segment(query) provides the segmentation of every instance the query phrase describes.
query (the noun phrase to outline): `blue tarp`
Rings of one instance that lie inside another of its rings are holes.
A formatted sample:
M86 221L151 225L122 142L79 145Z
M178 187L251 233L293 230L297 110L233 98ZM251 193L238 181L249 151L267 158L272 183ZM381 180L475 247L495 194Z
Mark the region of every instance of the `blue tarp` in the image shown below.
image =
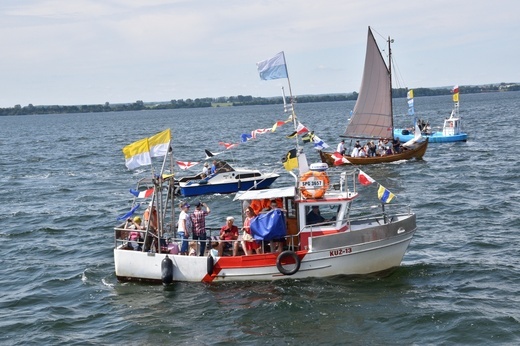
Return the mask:
M278 239L286 237L286 225L285 218L281 210L277 209L259 215L252 220L251 225L251 232L254 239L260 241L264 240L268 241L274 239Z

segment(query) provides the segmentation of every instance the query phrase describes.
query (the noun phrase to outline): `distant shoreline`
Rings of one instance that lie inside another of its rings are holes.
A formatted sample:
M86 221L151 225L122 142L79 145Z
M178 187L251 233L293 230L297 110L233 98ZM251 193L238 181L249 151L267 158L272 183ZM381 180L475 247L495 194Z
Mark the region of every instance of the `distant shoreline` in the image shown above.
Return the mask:
M281 96L268 98L238 95L236 96L212 98L181 99L162 102L144 102L140 100L133 103L125 103L111 104L107 101L105 104L62 106L58 105L41 105L35 106L31 104L26 106L16 105L10 108L0 108L0 116L17 115L55 114L78 113L88 113L111 112L145 110L177 109L194 108L226 107L256 105L281 104L284 102ZM459 86L460 93L465 94L496 92L520 91L520 83L501 83L496 84L473 86ZM303 95L294 97L298 103L327 102L357 100L358 92L338 94ZM414 97L447 95L451 94L451 88L414 88ZM392 93L394 98L403 98L407 96L408 88L393 89Z

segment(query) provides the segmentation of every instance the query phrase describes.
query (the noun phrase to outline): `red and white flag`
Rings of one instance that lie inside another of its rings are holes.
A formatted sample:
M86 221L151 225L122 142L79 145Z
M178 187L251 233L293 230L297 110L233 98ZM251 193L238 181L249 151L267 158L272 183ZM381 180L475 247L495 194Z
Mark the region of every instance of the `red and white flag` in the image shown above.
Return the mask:
M304 125L299 122L298 121L298 125L296 131L298 135L299 135L309 132L309 131Z
M350 163L343 155L338 152L335 152L332 154L331 155L334 160L334 165L336 166L344 164L346 164Z
M459 93L459 86L457 85L453 87L452 92L452 93L457 94L455 93Z
M194 162L186 161L188 162L182 161L176 161L177 165L181 168L179 169L185 170L190 168L200 163L201 162Z
M256 139L257 135L262 134L269 133L267 132L272 132L272 129L270 128L268 129L257 129L252 131L251 134L252 138Z
M236 147L239 144L233 143L231 143L219 142L219 145L225 146L226 150L229 149Z
M140 198L148 198L152 196L154 191L154 189L153 187L146 190L140 191L132 189L130 189L130 191L135 197Z
M358 176L358 180L362 185L367 186L375 182L376 181L367 174L361 170L359 170Z

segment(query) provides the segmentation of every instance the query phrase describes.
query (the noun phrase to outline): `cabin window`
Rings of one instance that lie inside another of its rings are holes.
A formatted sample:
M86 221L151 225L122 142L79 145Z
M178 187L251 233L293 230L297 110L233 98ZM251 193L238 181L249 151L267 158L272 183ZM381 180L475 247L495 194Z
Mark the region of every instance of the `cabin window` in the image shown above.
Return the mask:
M334 204L320 205L316 204L316 205L305 206L306 225L310 225L321 224L329 225L337 220L338 214L341 208L341 204Z
M237 179L242 179L249 178L258 177L262 174L258 173L246 173L244 174L238 174L234 177Z

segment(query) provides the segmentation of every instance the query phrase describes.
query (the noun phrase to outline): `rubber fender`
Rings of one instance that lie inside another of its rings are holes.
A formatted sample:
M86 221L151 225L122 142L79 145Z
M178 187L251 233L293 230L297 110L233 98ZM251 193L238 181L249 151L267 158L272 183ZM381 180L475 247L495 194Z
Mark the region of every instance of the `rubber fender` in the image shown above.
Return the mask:
M276 265L279 272L285 275L292 275L296 273L300 269L301 261L300 259L295 252L287 250L279 254L276 261ZM294 262L294 266L295 267L290 270L286 269L283 265L289 263L293 264L291 263Z
M161 265L161 277L163 284L167 285L172 283L173 281L173 272L174 268L173 261L166 255L164 259L162 260Z

